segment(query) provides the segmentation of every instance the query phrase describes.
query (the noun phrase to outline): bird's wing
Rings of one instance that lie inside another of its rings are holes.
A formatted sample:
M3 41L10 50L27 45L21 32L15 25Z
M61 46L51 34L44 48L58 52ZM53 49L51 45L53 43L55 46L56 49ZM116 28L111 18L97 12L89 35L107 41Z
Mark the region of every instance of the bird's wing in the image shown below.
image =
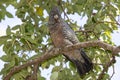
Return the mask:
M63 32L65 39L69 40L72 44L80 43L79 42L79 41L76 35L75 34L75 33L65 21L63 23Z

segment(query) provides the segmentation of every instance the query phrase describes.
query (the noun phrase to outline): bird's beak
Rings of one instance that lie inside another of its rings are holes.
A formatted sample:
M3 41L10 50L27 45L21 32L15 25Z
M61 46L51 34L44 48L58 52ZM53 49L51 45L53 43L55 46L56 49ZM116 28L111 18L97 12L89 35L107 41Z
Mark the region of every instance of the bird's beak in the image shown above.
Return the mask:
M56 19L58 19L58 15L56 15L58 14L54 15L54 19L58 20Z

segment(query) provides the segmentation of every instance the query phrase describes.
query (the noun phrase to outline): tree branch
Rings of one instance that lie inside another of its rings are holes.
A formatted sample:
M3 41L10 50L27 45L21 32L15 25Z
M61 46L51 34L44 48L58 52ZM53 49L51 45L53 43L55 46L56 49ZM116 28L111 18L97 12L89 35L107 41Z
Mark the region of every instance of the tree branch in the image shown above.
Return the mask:
M54 48L51 49L47 51L46 52L46 53L39 57L33 60L29 61L26 63L22 65L16 66L10 70L10 72L5 76L3 80L10 80L11 76L15 73L29 66L34 65L40 63L38 64L43 64L41 63L56 56L59 54L59 49L52 49Z
M93 47L97 47L97 46L106 50L114 51L113 55L114 54L118 54L116 53L120 52L120 46L116 47L118 46L114 46L104 42L97 40L95 41L91 41L83 42L70 46L65 47L62 51L66 51L64 52L71 50L82 48Z
M59 53L65 52L76 49L83 48L92 47L96 47L97 46L106 50L109 50L113 52L114 50L114 54L118 54L116 53L120 52L120 46L117 47L103 42L98 40L96 41L91 41L83 42L70 46L68 46L62 49L54 48L47 51L41 56L33 60L29 61L26 63L22 65L16 66L10 70L10 72L5 76L3 80L10 80L11 76L15 74L17 72L29 66L34 65L39 63L40 64L41 64L47 60L48 60L54 57L59 55Z

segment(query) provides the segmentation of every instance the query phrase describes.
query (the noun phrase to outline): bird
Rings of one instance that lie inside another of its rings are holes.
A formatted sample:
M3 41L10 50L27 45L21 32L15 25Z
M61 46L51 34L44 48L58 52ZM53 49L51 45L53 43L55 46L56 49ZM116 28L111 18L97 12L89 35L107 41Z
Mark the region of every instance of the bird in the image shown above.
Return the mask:
M62 48L72 45L79 43L80 43L80 42L77 37L75 33L67 22L65 22L65 20L61 17L61 13L58 6L55 6L50 10L48 23L48 27L50 34L50 36L55 47L58 48ZM68 60L74 64L77 69L77 73L78 72L80 76L84 75L89 72L89 71L93 69L93 64L91 60L86 54L81 47L80 49L70 50L72 51L63 52L63 56L65 56Z

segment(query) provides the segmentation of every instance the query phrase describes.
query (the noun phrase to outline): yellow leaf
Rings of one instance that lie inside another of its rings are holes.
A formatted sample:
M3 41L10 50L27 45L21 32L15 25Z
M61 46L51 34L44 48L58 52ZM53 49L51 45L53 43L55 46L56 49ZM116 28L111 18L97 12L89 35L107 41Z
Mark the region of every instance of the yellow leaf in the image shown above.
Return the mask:
M43 16L43 9L40 7L35 7L36 9L36 13L41 16Z
M108 31L106 31L105 33L110 39L111 37L110 32Z

